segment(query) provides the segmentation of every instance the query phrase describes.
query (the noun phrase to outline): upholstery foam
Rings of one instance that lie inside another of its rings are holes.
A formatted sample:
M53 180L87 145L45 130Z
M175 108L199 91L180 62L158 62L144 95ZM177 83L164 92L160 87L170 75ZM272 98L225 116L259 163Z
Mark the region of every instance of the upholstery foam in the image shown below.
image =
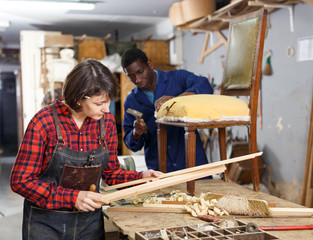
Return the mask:
M184 121L182 122L193 121L195 122L200 121L212 121L210 120L218 121L227 120L232 121L241 120L245 121L250 119L248 103L242 100L235 97L221 95L201 94L196 95L192 95L176 97L169 100L164 103L156 114L156 118L168 121Z

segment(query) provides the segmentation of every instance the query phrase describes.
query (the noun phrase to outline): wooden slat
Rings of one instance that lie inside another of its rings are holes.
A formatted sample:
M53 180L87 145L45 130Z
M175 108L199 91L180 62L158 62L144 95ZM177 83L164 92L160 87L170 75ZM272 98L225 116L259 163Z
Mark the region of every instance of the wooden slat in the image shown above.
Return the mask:
M246 1L240 0L234 0L236 1L231 1L231 3L226 5L226 6L223 7L214 12L213 14L208 16L209 20L211 20L215 18L217 18L225 14L226 14L233 9L239 5L245 2Z
M165 209L163 208L168 209L179 209L184 210L185 208L185 206L184 205L168 204L148 204L144 203L143 206L143 207L148 208L156 208Z
M270 208L270 210L272 214L273 217L284 217L301 216L309 216L309 217L313 216L313 208Z
M302 2L306 3L312 6L313 6L313 0L302 0Z
M207 48L208 42L210 35L209 31L208 33L207 31L205 39L203 46L202 53L201 51L200 63L202 64L204 62L204 58L209 54L214 51L218 48L224 44L226 47L227 45L227 41L223 34L222 35L221 31L215 31L220 40L215 43L214 45L209 48Z
M106 194L104 194L105 199L110 202L125 198L126 198L138 195L144 193L149 192L171 186L197 179L212 175L213 175L224 172L226 168L224 165L223 165L208 169L204 169L193 172L167 178L147 183L118 191L112 193Z
M312 207L312 201L313 193L312 184L313 158L313 108L313 96L312 99L311 108L310 125L308 133L307 152L306 156L305 173L303 183L302 204L303 205L307 207Z
M208 169L236 162L252 159L256 157L260 156L264 153L262 152L257 152L259 153L255 153L229 159L212 163L202 165L190 168L180 170L168 173L163 174L158 178L160 179L169 178L167 177L176 176L181 174L190 173L199 170L204 169ZM144 183L149 182L155 178L149 177L151 178L148 178L140 179L129 182L123 183L101 188L101 190L106 191L108 191L114 189L122 188L135 185Z
M109 212L149 212L166 213L186 213L186 211L185 209L177 208L164 208L148 207L111 207L106 210Z
M109 212L156 212L163 213L161 212L168 213L186 213L186 210L185 210L183 205L174 205L168 204L170 205L162 204L147 204L143 207L111 207L106 210ZM272 217L312 217L313 215L313 209L311 208L270 208L270 209L272 213Z
M248 5L251 6L260 6L264 7L268 8L266 7L272 8L270 7L277 8L285 6L288 6L301 2L300 0L293 0L295 1L290 0L288 1L287 1L280 3L274 3L276 2L271 3L262 1L248 1ZM312 0L308 0L307 2L311 2L311 3L313 2Z
M121 118L122 122L124 118L124 111L125 113L124 104L126 98L132 89L136 87L134 83L133 84L129 78L128 78L126 74L122 73L120 75L120 80L121 92L120 96ZM125 155L130 155L132 150L128 149L123 140L125 134L121 122L122 137L121 136L122 144L122 154Z

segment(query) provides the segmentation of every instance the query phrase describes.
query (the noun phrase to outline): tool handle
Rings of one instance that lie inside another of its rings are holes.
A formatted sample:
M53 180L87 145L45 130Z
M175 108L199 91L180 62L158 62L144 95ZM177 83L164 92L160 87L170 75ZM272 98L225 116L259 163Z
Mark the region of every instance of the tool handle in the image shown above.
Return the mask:
M259 226L259 229L266 231L277 230L275 231L290 230L308 230L313 229L313 225L291 225L287 226Z
M91 184L89 188L89 191L95 192L96 190L96 185L95 184Z
M200 219L208 222L221 222L221 220L212 216L208 215L202 215L198 216Z

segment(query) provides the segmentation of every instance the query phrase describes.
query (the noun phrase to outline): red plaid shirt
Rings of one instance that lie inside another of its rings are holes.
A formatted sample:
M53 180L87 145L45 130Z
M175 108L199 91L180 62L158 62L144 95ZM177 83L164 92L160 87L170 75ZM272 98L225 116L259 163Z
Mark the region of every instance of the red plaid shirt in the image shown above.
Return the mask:
M57 142L57 137L52 112L50 107L45 107L37 113L29 123L15 161L10 178L10 182L12 190L23 196L28 200L43 208L51 209L70 208L74 208L79 191L61 187L53 184L40 181L38 177L47 167L52 155L55 146ZM65 146L73 150L87 152L99 147L99 121L87 117L80 129L76 125L69 110L61 101L57 100L55 104L60 121L60 124ZM115 120L111 113L105 113L105 139L110 153L108 165L103 172L102 177L107 184L112 185L137 179L142 178L142 173L121 169L117 156L117 147L118 141Z

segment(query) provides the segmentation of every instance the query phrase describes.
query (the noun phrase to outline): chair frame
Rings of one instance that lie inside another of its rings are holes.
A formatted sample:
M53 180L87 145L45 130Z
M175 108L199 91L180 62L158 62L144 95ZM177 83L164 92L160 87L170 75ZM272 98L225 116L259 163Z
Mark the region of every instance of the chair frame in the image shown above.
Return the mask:
M262 9L257 11L248 13L244 15L234 18L230 21L229 32L231 31L233 24L254 18L259 17L258 30L256 46L251 83L251 86L247 89L237 89L227 90L222 86L221 95L238 96L249 96L250 120L248 121L222 121L194 122L166 121L159 119L156 120L158 141L159 167L160 171L166 172L167 140L167 134L166 125L170 125L184 128L185 132L185 143L186 165L187 168L195 166L196 148L196 136L195 132L197 129L212 128L218 128L220 154L221 160L225 160L227 158L226 153L226 127L239 126L247 126L248 131L249 149L250 153L257 153L257 114L258 98L260 83L262 63L264 43L266 28L267 10ZM252 180L255 192L260 190L260 183L258 167L258 158L254 158L252 161ZM187 182L187 192L193 195L195 190L195 181ZM227 171L224 172L224 180L229 181ZM225 68L223 84L224 83L226 70ZM228 48L227 52L226 63L228 59ZM227 41L230 42L230 36Z

